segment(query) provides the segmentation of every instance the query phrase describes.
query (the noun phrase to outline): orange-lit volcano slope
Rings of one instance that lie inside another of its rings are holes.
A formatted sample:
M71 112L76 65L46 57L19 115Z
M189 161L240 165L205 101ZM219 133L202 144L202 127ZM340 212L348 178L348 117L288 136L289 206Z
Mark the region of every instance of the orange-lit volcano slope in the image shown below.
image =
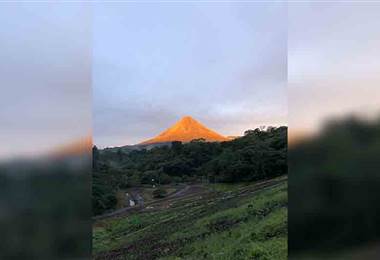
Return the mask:
M157 136L139 144L142 145L170 142L174 141L189 142L193 140L202 138L209 142L217 142L226 141L231 140L204 126L193 118L189 116L185 116L171 127L166 130Z

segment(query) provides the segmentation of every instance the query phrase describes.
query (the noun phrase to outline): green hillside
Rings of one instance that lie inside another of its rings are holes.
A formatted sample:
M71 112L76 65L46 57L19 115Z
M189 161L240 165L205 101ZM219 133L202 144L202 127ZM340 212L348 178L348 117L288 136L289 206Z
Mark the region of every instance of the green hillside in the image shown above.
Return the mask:
M202 193L195 193L181 198L164 201L134 212L126 213L116 217L95 221L93 233L93 253L95 259L237 259L287 259L287 177L281 177L267 181L252 183L226 184L206 184Z

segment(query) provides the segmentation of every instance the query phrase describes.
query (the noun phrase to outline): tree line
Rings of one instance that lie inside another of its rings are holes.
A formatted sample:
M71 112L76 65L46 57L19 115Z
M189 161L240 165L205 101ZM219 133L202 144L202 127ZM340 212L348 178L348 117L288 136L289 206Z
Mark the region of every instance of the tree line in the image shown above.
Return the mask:
M380 194L379 189L380 185L379 168L380 140L380 118L373 120L363 119L352 116L347 118L329 121L319 134L289 148L289 170L290 174L289 187L289 249L291 254L300 253L320 252L329 253L341 250L351 249L361 243L366 246L374 241L380 241L380 231L379 227L380 219Z
M126 147L99 150L95 145L93 149L93 207L95 215L116 207L116 190L148 184L162 184L192 182L224 182L228 183L254 181L279 176L287 173L287 127L282 127L270 127L262 129L247 130L243 136L230 141L222 142L207 142L203 139L197 139L187 143L175 141L166 146L155 147L149 150L145 149L137 150Z

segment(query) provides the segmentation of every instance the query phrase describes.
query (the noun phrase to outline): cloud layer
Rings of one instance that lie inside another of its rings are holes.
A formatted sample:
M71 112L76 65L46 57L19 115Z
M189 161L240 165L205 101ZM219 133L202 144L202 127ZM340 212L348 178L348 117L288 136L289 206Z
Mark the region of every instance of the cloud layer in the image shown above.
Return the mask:
M225 135L241 135L244 130L263 124L284 124L286 115L287 39L286 6L282 4L238 3L217 3L155 4L125 4L97 5L94 10L93 82L94 90L94 142L101 147L137 143L155 135L172 124L184 115L191 115L206 125Z

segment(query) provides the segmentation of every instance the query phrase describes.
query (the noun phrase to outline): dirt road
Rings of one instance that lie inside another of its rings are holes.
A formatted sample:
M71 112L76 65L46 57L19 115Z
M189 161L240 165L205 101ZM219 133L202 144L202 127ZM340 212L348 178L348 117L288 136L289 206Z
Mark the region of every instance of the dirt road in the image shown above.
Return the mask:
M94 221L123 216L124 215L135 212L157 210L170 207L172 203L193 198L198 196L200 199L204 196L209 195L215 193L212 189L212 187L204 184L189 184L181 187L177 190L167 196L167 197L149 202L142 205L137 204L136 206L119 209L112 212L108 213L98 216L93 217ZM260 182L256 184L253 190L251 186L248 190L243 187L239 190L238 195L234 193L234 196L242 196L254 193L268 187L272 187L281 183L288 179L287 177L283 177L279 179L273 179Z
M205 192L209 192L209 189L202 185L184 185L177 190L170 194L166 197L161 199L157 199L153 201L146 203L142 204L138 204L135 206L122 208L109 213L93 217L93 220L100 220L109 218L116 217L132 212L137 212L145 209L149 210L155 208L159 205L164 205L174 200L179 200L177 199L188 197L197 194L201 194Z

